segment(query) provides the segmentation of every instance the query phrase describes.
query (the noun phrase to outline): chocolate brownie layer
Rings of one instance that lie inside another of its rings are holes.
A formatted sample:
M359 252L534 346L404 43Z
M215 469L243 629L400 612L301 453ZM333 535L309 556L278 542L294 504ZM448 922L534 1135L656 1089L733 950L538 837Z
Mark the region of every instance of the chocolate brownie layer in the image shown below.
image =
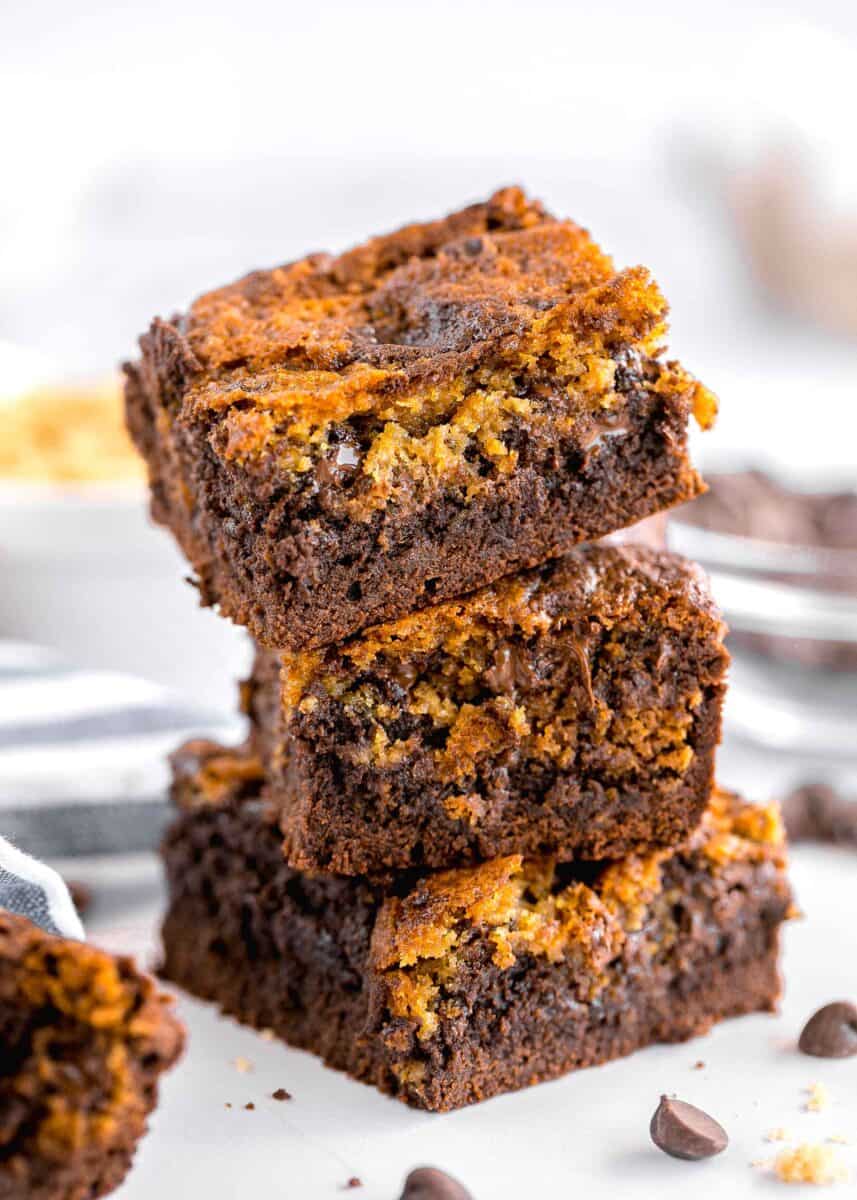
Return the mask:
M139 973L129 958L115 958L90 946L47 934L22 917L0 911L0 1199L5 1200L87 1200L110 1193L124 1178L156 1100L158 1076L175 1062L183 1045L183 1031L151 979Z
M723 627L703 576L690 564L664 551L584 546L542 567L512 576L466 597L366 631L326 650L284 654L261 652L243 698L255 727L256 746L271 780L270 797L279 807L289 862L295 866L357 875L418 866L453 866L513 852L596 859L675 844L695 828L710 794L727 664Z
M553 860L508 856L479 865L421 877L413 873L376 881L303 873L285 864L275 820L254 789L239 756L234 785L229 778L229 755L222 751L217 772L184 789L184 809L168 833L164 846L170 901L163 932L166 976L244 1021L321 1055L327 1063L419 1107L440 1110L455 1108L613 1058L655 1041L678 1041L703 1032L721 1017L773 1008L778 997L777 930L791 909L777 809L758 808L716 792L698 830L679 848L587 867L558 867Z
M182 317L156 322L141 340L142 359L126 368L128 427L149 464L153 515L173 530L197 573L202 596L271 647L299 649L330 644L374 622L391 619L467 591L693 497L702 486L685 453L688 416L710 425L717 402L676 363L662 361L667 304L644 268L617 271L582 228L553 218L514 188L444 219L375 239L337 258L318 254L205 295Z

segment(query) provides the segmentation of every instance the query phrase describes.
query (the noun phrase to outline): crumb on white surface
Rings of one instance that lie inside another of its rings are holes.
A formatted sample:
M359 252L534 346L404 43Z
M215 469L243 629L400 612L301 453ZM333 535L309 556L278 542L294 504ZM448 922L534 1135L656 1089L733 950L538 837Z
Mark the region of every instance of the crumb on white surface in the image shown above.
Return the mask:
M849 1173L831 1146L805 1143L795 1147L782 1150L775 1159L773 1165L774 1173L780 1181L788 1183L804 1183L823 1185L846 1181Z
M241 1056L237 1056L233 1061L233 1066L239 1073L244 1074L251 1072L253 1069L253 1065L251 1061L245 1057Z
M805 1090L807 1094L807 1098L804 1107L805 1111L810 1112L819 1112L824 1110L830 1105L830 1096L827 1087L822 1083L816 1082L809 1085Z
M790 1140L790 1135L788 1131L781 1127L770 1129L764 1136L766 1142L782 1142Z

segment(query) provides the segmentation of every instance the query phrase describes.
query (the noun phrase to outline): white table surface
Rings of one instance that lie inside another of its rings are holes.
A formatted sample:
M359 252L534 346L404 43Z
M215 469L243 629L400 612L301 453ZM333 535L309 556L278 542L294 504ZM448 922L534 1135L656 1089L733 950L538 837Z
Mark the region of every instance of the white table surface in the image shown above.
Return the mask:
M780 1015L743 1018L721 1025L708 1036L680 1046L652 1048L627 1059L445 1116L418 1113L324 1067L312 1056L266 1040L181 994L177 1007L190 1032L185 1058L163 1084L162 1099L129 1177L116 1200L255 1199L334 1200L352 1175L361 1178L364 1188L346 1193L370 1200L397 1200L404 1174L415 1165L433 1163L461 1177L477 1200L519 1200L523 1197L586 1195L593 1200L625 1195L694 1198L760 1195L782 1186L751 1161L771 1158L783 1146L765 1142L765 1133L780 1126L797 1142L820 1142L832 1135L849 1138L853 1145L833 1147L853 1176L834 1190L846 1195L857 1190L857 1060L827 1061L800 1056L794 1044L805 1019L825 1001L857 995L857 855L852 851L803 845L793 851L793 882L805 918L789 927L785 936L785 994ZM113 949L135 949L147 962L153 952L162 899L154 857L75 867L76 874L97 884L89 937ZM701 1164L682 1163L663 1156L648 1140L648 1122L662 1092L674 1093L714 1114L729 1131L732 1144L720 1158ZM804 1089L818 1080L828 1088L831 1103L824 1112L806 1113ZM269 1096L279 1086L293 1094L290 1102L274 1102ZM244 1074L234 1064L241 1057L253 1067Z

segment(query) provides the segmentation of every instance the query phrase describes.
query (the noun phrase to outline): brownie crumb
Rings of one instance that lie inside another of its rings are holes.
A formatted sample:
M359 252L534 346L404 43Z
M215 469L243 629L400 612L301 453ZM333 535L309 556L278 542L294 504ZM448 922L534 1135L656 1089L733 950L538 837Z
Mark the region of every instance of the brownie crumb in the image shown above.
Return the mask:
M778 1127L768 1131L765 1135L765 1141L770 1142L782 1142L790 1140L790 1135L786 1129Z
M279 1087L272 1094L272 1099L279 1101L287 1101L292 1099L292 1095L285 1088Z
M774 1172L780 1181L788 1183L806 1183L818 1185L824 1185L847 1180L848 1172L835 1153L829 1146L813 1144L802 1144L794 1148L784 1149L775 1159L773 1165Z
M693 1070L701 1070L706 1068L707 1064L702 1060L697 1060L693 1065Z
M345 1190L360 1188L363 1186L361 1179L355 1176L350 1178L349 1178L345 1185Z
M247 1102L244 1106L245 1110L250 1111L255 1111L255 1104L252 1102Z
M816 1082L806 1087L807 1099L804 1106L805 1111L810 1112L820 1112L827 1108L830 1102L830 1098L829 1093L825 1085L819 1082Z
M93 898L92 890L85 884L79 881L67 880L66 884L74 906L79 916L83 917L91 907Z

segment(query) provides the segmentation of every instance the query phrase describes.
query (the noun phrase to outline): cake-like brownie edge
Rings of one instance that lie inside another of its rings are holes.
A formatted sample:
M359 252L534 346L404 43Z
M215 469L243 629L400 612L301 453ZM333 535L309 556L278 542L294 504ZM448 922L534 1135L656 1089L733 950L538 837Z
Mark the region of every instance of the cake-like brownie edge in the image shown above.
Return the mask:
M184 1042L183 1030L169 1007L171 1000L158 991L153 980L139 972L130 958L111 956L95 947L50 935L22 917L0 911L0 1042L3 1050L0 1068L0 1195L6 1200L66 1200L70 1197L100 1197L112 1191L124 1179L157 1098L158 1078L177 1061Z
M163 844L170 898L163 930L166 977L243 1021L321 1056L325 1062L417 1107L443 1112L617 1057L650 1043L686 1040L727 1016L775 1009L780 987L777 963L778 929L792 911L778 813L717 792L701 827L681 848L582 869L512 855L472 868L371 880L299 872L285 863L274 817L259 798L230 789L221 770L221 787L202 804L186 775L182 810Z

